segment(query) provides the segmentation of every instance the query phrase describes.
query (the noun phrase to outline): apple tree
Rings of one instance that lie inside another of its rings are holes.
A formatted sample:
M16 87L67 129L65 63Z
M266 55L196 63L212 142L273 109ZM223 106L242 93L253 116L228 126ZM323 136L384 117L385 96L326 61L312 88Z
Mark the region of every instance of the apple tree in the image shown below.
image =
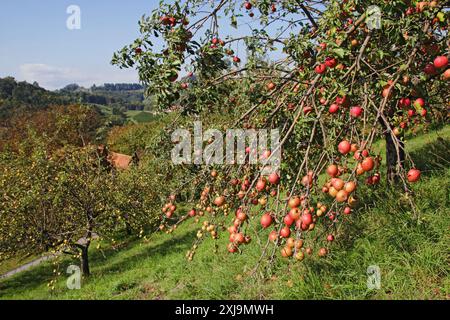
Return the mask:
M0 194L2 206L0 208L0 260L19 254L34 254L43 252L66 253L80 259L83 275L90 275L89 250L92 241L96 239L114 242L114 237L125 229L136 234L142 234L144 228L155 227L159 224L159 216L151 208L150 202L160 200L152 198L144 175L139 175L134 172L110 172L104 168L94 146L78 147L68 145L52 153L48 152L45 141L37 137L24 142L23 150L33 149L32 154L1 153L2 160L0 166Z
M227 127L238 126L245 128L279 128L281 135L282 164L279 172L264 176L259 165L214 166L205 165L201 173L193 178L198 186L198 198L191 211L178 215L179 223L190 217L208 215L187 258L192 259L198 243L210 236L216 240L225 225L229 233L228 252L240 252L244 245L254 239L261 243L263 254L273 258L275 250L281 247L281 256L303 260L306 255L326 256L336 236L337 227L347 221L359 203L364 203L366 191L379 185L384 176L382 164L386 161L386 183L404 190L414 211L414 203L409 184L419 180L421 172L407 152L404 133L447 121L449 68L448 5L443 1L375 0L371 1L229 0L178 0L163 3L148 16L144 16L139 23L141 37L114 55L112 62L122 68L137 68L141 80L161 110L178 109L192 119L206 121L216 114L222 115ZM170 224L176 211L176 194L172 194L163 208L167 222L160 227L171 233L176 225ZM374 147L374 142L384 140L386 145L385 155ZM265 229L271 230L265 245L259 239ZM275 150L260 150L262 158L270 158Z

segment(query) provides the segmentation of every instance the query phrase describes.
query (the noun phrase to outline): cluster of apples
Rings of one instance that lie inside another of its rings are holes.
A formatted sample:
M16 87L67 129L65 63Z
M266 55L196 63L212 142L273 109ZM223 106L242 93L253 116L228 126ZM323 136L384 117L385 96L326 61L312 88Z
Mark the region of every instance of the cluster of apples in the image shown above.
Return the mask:
M169 198L170 201L163 206L162 211L165 215L166 217L170 219L172 217L176 210L176 206L174 203L175 199L175 195L171 195Z
M162 25L167 26L174 27L178 24L180 23L185 26L189 24L188 20L185 18L177 19L175 16L171 15L164 15L160 17L160 21Z
M274 243L282 243L281 255L287 258L293 256L300 261L304 260L305 253L311 255L313 252L312 248L303 248L303 240L291 237L291 227L298 231L306 232L314 230L317 219L327 211L327 207L319 203L316 211L314 207L307 208L307 203L306 198L303 194L302 196L292 196L288 201L289 210L283 219L283 227L278 231L273 229L269 234L269 240ZM275 218L271 212L265 212L260 219L260 223L263 229L266 229L275 223ZM328 252L326 248L320 248L318 252L319 256L325 256Z
M236 210L235 218L233 222L233 225L228 228L229 235L229 242L227 246L227 250L231 253L234 253L238 251L238 246L243 244L247 244L251 242L251 237L245 235L239 231L242 224L249 218L241 207Z
M437 74L442 70L448 66L448 58L445 56L438 56L434 59L433 63L427 63L423 70L425 74L432 76L436 75ZM443 73L443 77L447 80L449 76L450 68Z
M318 74L324 74L329 67L331 69L334 68L338 65L337 59L333 57L327 57L323 63L318 64L315 68L315 72Z

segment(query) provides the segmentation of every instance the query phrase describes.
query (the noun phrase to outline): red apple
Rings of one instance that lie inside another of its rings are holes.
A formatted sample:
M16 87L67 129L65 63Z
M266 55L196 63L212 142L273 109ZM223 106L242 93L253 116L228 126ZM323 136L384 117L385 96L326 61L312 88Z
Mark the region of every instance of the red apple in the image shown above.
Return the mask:
M351 116L356 118L361 116L363 111L363 109L359 106L355 106L350 109L350 114Z
M415 100L414 105L417 108L424 108L425 106L425 100L423 98L419 98Z
M291 232L289 227L287 226L286 226L282 228L280 232L280 236L283 238L287 238L289 237Z
M351 148L351 144L347 140L343 140L345 141L340 142L338 146L338 151L342 154L346 154L350 152Z
M421 173L421 171L417 169L413 168L414 169L410 169L407 175L407 178L409 182L416 182L420 179Z
M326 69L326 65L324 64L319 64L319 65L315 67L315 71L317 74L321 74L325 73Z
M327 57L325 61L325 65L330 68L334 68L337 64L337 60L336 59L331 57Z
M280 179L279 175L277 173L273 173L269 175L268 179L270 183L275 185L279 183Z
M260 222L263 228L268 228L272 223L272 217L269 213L265 213L261 218Z
M448 58L445 56L439 56L435 58L434 63L434 67L439 68L439 69L444 68L448 66Z
M332 104L329 109L329 113L333 114L337 112L339 109L339 105L337 104Z

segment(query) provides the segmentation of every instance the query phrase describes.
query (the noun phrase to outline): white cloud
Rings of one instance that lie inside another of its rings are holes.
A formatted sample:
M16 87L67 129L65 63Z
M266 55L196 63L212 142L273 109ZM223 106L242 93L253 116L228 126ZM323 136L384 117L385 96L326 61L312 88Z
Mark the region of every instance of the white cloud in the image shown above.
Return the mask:
M137 72L133 70L121 70L112 66L106 70L90 70L89 72L85 72L71 68L57 67L44 64L24 64L20 66L21 79L31 83L35 81L39 83L39 85L49 90L53 90L61 88L70 83L76 83L87 88L94 84L101 85L104 83L131 82L138 82Z

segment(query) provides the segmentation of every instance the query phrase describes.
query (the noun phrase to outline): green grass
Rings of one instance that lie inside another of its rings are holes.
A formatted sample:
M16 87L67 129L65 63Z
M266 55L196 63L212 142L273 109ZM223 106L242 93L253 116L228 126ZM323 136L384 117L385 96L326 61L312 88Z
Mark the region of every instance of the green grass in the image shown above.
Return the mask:
M155 115L154 115L151 113L146 111L142 111L132 116L132 118L133 120L138 123L143 123L152 121L155 119Z
M149 122L155 119L155 115L147 111L133 110L129 110L125 113L126 115L128 120L134 123L144 123Z
M91 252L91 266L93 275L83 281L81 290L69 290L65 288L66 276L63 271L69 264L78 262L67 259L62 262L62 275L57 278L56 288L52 293L46 285L53 277L53 266L48 262L31 270L0 282L0 298L5 299L450 299L450 286L448 254L450 250L450 194L450 125L438 131L417 137L410 137L407 146L419 168L424 168L423 179L413 187L418 212L413 213L406 198L399 193L384 186L369 192L363 202L367 205L355 212L338 233L330 255L327 259L308 258L301 263L276 259L271 266L273 276L267 279L248 276L248 272L256 263L260 255L260 250L255 240L245 248L244 253L232 255L225 252L226 236L218 240L218 253L214 254L215 241L207 239L198 249L193 261L187 262L185 255L192 245L198 225L192 220L179 227L172 235L158 233L151 236L149 241L137 240L123 241L123 247L119 252L107 247L103 252L93 248ZM375 264L381 268L381 290L367 290L367 267Z
M129 110L124 113L126 114L127 120L128 120L134 123L144 123L149 122L155 119L155 115L148 111L134 110ZM94 105L97 106L104 115L108 116L112 115L112 109L110 106L98 105Z

